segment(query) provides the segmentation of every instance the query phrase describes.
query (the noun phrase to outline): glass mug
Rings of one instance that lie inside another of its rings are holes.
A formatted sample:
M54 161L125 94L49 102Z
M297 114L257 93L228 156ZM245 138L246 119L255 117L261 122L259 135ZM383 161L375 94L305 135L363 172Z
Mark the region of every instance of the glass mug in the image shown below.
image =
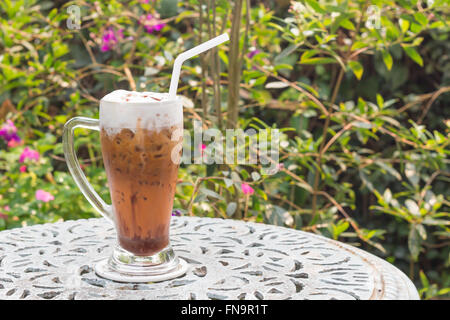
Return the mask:
M117 243L110 258L103 260L96 264L94 269L99 276L120 282L150 282L166 280L180 276L187 271L187 263L175 255L169 241L169 229L179 165L181 157L183 133L183 114L182 103L180 99L169 100L167 94L131 92L117 89L100 100L100 120L82 117L72 118L65 124L63 134L63 148L68 167L78 187L94 208L103 216L114 224L117 232ZM106 170L112 205L106 204L88 182L78 162L74 148L74 129L79 127L100 131L101 145L104 166Z

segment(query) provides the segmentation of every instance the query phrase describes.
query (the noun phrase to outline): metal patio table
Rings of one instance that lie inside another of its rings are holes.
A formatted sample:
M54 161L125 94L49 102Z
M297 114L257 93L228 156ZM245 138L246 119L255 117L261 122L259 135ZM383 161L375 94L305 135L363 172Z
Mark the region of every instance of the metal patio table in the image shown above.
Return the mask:
M102 218L86 219L39 225L8 230L0 232L0 299L239 299L243 300L288 299L419 299L418 292L406 275L389 263L358 248L311 233L264 224L213 218L185 217L172 217L171 230L171 242L176 254L190 263L186 275L168 281L153 283L120 283L104 279L96 275L93 269L95 263L110 255L116 240L115 230L109 222Z

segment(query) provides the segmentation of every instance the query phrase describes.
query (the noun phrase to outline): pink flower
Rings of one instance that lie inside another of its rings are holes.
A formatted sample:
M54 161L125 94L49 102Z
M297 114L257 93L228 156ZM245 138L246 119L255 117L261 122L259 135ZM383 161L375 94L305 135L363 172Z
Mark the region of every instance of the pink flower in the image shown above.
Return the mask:
M108 44L104 44L101 46L101 50L102 52L106 52L110 50L111 49L109 45Z
M145 30L146 28L147 33L152 33L155 31L157 32L161 30L166 24L159 19L158 15L154 16L152 14L148 14L148 15L141 17L141 20L144 25Z
M8 217L9 216L0 212L0 219L2 219L6 220ZM10 208L7 204L5 207L4 205L4 210L6 211L10 211Z
M48 192L45 191L41 189L38 189L35 194L36 200L39 200L44 202L48 202L52 200L54 200L54 196Z
M106 52L113 49L116 45L118 42L118 38L123 39L124 38L123 33L123 29L120 29L116 31L112 28L108 28L105 32L102 37L102 41L101 50L102 52Z
M23 173L26 172L27 168L25 165L21 165L23 166L20 166L19 170L21 170L19 171Z
M25 148L20 156L19 161L21 163L23 163L27 158L33 160L38 161L39 159L39 152L28 148L29 147L25 147Z
M251 59L257 54L261 52L260 50L256 49L251 51L247 54L247 56L250 60Z
M12 121L8 119L5 124L4 124L0 130L0 136L6 137L5 136L8 134L12 134L17 132L17 129Z
M17 139L12 139L8 142L7 146L10 148L16 147L22 145L23 143L23 139L22 141L19 137L17 141Z
M254 193L254 189L248 184L247 183L243 183L241 184L242 192L246 195L252 195Z
M4 125L0 128L0 137L1 137L8 143L8 147L13 147L17 145L21 142L21 140L17 133L17 129L12 121L8 119Z
M206 150L206 145L204 144L200 144L199 147L199 149L200 151L202 157L204 153L205 148Z

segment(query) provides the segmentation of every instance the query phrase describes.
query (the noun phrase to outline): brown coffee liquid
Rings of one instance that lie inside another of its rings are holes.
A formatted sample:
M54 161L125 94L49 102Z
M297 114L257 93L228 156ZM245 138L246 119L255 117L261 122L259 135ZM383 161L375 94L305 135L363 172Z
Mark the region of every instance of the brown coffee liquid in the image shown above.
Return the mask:
M135 255L144 256L155 254L167 246L169 242L169 228L179 165L172 161L172 151L176 144L180 143L182 138L176 141L171 140L173 132L182 128L182 124L160 129L154 131L145 129L115 129L114 133L107 133L106 128L101 128L101 141L103 158L108 180L116 221L116 226L120 246Z

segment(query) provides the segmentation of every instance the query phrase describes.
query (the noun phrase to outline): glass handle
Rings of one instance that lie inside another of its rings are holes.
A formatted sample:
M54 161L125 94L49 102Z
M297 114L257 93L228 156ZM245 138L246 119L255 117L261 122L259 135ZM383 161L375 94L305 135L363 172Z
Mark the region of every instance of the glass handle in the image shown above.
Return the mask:
M63 149L68 168L75 182L83 194L93 207L104 217L112 223L114 219L113 217L112 206L105 203L95 190L93 188L88 181L80 166L79 162L77 158L74 146L74 130L77 128L84 128L99 131L99 120L83 117L75 117L66 122L63 131Z

